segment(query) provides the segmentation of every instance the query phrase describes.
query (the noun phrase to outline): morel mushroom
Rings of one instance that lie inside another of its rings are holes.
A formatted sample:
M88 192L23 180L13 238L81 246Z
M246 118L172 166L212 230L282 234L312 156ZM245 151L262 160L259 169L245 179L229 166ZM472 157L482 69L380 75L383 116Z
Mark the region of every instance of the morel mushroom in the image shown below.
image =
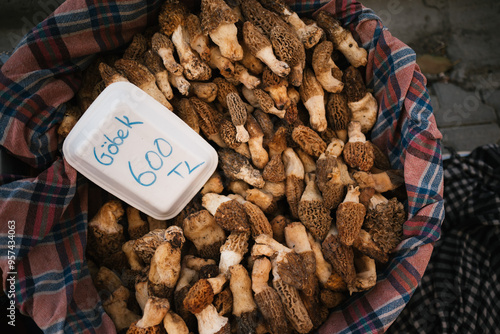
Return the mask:
M230 326L228 318L219 315L212 303L214 298L214 292L209 282L205 279L201 279L192 286L185 298L183 303L185 308L196 316L198 323L198 329L200 334L230 334Z
M274 102L277 108L281 110L288 108L291 102L288 96L288 90L287 92L288 82L286 78L282 78L275 74L269 68L265 68L262 77L262 89L268 93ZM259 99L259 104L262 102ZM260 99L263 99L262 96ZM258 99L260 98L257 96Z
M377 101L370 92L368 92L358 69L351 66L344 71L345 92L349 108L352 114L351 119L350 120L360 122L362 132L366 133L372 129L377 119L378 107Z
M355 241L354 240L353 247L361 253L370 257L382 263L386 263L388 260L388 253L384 251L374 242L371 234L365 230L361 229L359 234Z
M169 83L178 90L181 95L187 96L190 94L190 90L191 84L190 82L186 80L182 74L178 76L171 73L168 74Z
M346 283L349 289L353 288L355 283L356 273L354 265L354 254L351 246L347 246L341 242L338 233L334 227L332 229L325 239L322 244L322 248L324 256L334 269L342 278Z
M117 222L123 216L124 211L120 202L116 200L111 200L103 205L89 223L89 245L88 249L91 253L95 253L95 256L100 259L104 259L121 250L122 245L125 241L123 230L123 226Z
M165 242L165 229L159 229L151 231L135 241L134 245L134 249L136 253L144 263L149 264L158 246Z
M165 242L157 248L151 260L151 264L148 279L148 288L149 294L155 296L163 298L171 298L178 279L180 274L181 266L181 250L185 240L182 229L177 226L170 226L165 232Z
M252 292L252 282L248 273L244 266L239 264L231 266L229 269L230 277L230 287L233 298L233 305L232 312L236 319L237 333L254 333L257 326L257 320L258 316L257 311L257 306L254 300Z
M183 72L183 67L177 63L174 57L174 46L171 40L166 36L161 33L155 33L152 38L152 47L154 52L160 56L167 71L176 76L181 76Z
M125 254L128 260L129 264L131 270L136 271L140 271L144 269L144 265L142 261L139 257L135 252L134 247L135 241L133 240L129 240L122 245L122 250Z
M243 43L242 45L244 53L244 55L240 62L244 67L248 69L250 73L254 75L258 75L262 73L264 71L265 65L256 57L251 53L247 45Z
M354 292L358 292L368 290L374 286L375 286L377 277L375 261L371 258L365 255L355 256L354 261L355 267L357 272L354 287L355 287Z
M213 83L207 82L196 82L192 81L190 86L194 95L195 95L199 98L208 103L214 101L217 96L217 85Z
M129 82L129 81L126 77L121 74L114 68L105 63L100 63L99 66L99 71L102 78L106 86L108 86L113 83L118 82Z
M309 232L307 235L310 246L315 258L315 262L316 266L315 270L315 274L321 284L325 285L332 273L332 268L331 264L326 261L323 255L321 248L321 243L314 238Z
M269 193L263 189L251 189L247 190L246 200L251 202L255 204L260 208L261 208L264 213L268 214L272 214L277 210L277 205L273 195Z
M216 223L224 229L233 232L249 232L250 228L248 224L247 216L244 208L237 200L233 200L226 196L213 193L207 193L202 198L202 204L215 218Z
M298 207L298 214L300 219L314 237L320 240L323 240L329 232L332 220L330 216L330 210L325 207L324 202L315 181L315 174L307 174L305 179L306 181L306 187L301 197Z
M283 153L283 161L285 165L286 183L286 196L288 204L289 204L292 217L299 218L298 209L300 199L305 188L304 181L304 168L301 161L295 152L292 148L287 148Z
M207 64L213 69L218 69L223 77L227 78L231 78L233 76L235 68L233 62L227 58L222 56L219 47L213 45L210 49L210 59Z
M358 236L364 221L366 210L363 204L359 203L359 187L352 186L349 186L347 194L344 200L338 207L336 214L337 221L336 222L341 242L346 245L351 246Z
M103 307L106 312L112 320L115 326L117 331L123 331L128 328L134 323L138 321L141 317L133 312L127 308L127 302L129 298L130 294L129 290L123 286L115 290L110 297L103 302Z
M367 51L364 49L358 46L358 44L354 39L350 31L342 27L339 21L337 21L331 14L326 11L322 10L317 14L316 19L317 25L324 30L329 40L334 44L337 49L339 49L349 62L355 67L365 66L367 63Z
M226 238L224 230L215 222L215 218L206 210L201 210L194 213L185 218L183 222L183 228L185 236L188 240L192 241L200 255L205 258L217 259L219 255L219 251Z
M227 79L231 81L237 83L235 84L242 83L246 88L251 89L255 89L261 82L259 78L255 76L251 75L245 67L239 63L235 63L234 66L234 71L231 77L227 77Z
M151 50L148 50L143 57L144 63L149 70L153 73L156 79L156 83L161 92L162 92L167 100L171 100L173 98L174 94L168 78L169 74L162 62L161 58L155 53Z
M181 316L174 312L170 310L171 311L168 311L163 320L163 324L165 331L169 334L189 334L189 330L185 322Z
M160 326L165 316L170 309L170 305L167 299L155 297L150 297L147 302L144 311L143 317L138 321L132 324L128 329L127 334L159 334L163 332Z
M264 212L256 205L248 201L244 201L243 205L247 214L252 234L253 238L261 234L266 234L272 237L273 235L273 231L271 225Z
M301 99L309 113L311 127L318 132L322 132L326 130L327 124L324 97L324 92L323 88L316 78L312 70L306 69L304 72L302 84L299 89Z
M187 34L189 37L189 44L193 50L195 50L200 56L203 61L208 62L210 59L210 49L209 45L210 43L207 35L202 32L201 24L200 20L198 16L193 14L188 14L185 19L185 26L187 30Z
M267 152L263 146L263 139L264 135L258 123L252 115L247 115L246 127L249 135L248 144L251 155L253 165L259 169L263 169L269 161L269 156Z
M275 107L274 101L271 96L264 91L257 88L247 93L247 96L252 95L251 99L255 99L257 103L257 108L260 108L264 112L268 114L272 114L278 116L279 118L283 118L285 116L286 110L280 110Z
M361 131L361 124L355 121L351 121L348 126L349 141L345 144L343 152L344 160L349 166L353 168L357 168L362 171L368 171L372 168L374 161L374 156L372 146L366 141L366 137Z
M200 127L208 140L211 140L221 147L225 147L225 143L223 141L220 136L219 130L220 120L220 116L216 110L209 104L203 101L196 97L191 97L190 101L192 105L199 117L199 121Z
M335 209L343 201L345 194L345 187L342 181L341 174L341 166L342 162L340 162L338 157L342 154L344 143L339 139L333 139L323 154L317 159L317 175L316 182L323 197L325 207L328 209Z
M315 131L308 127L303 125L299 125L294 128L292 133L292 137L295 142L307 153L317 158L324 152L327 146L325 142L321 138Z
M128 230L129 235L132 240L138 239L149 232L149 227L146 221L141 218L139 210L133 207L128 207L126 211L127 212Z
M200 190L200 194L203 195L211 192L221 194L224 189L224 187L221 175L216 171L215 171L209 179L204 185L202 189Z
M327 120L330 126L335 132L338 138L342 140L344 143L347 142L347 128L349 123L351 119L350 110L347 104L347 100L344 93L337 94L330 94L326 106L326 112Z
M325 90L331 93L338 93L343 90L344 84L342 81L342 72L334 62L331 57L333 50L333 44L328 41L323 41L315 47L312 60L312 65L316 78Z
M262 33L250 22L246 21L243 26L243 35L245 43L252 54L263 62L276 74L281 77L287 76L290 71L290 67L287 63L283 61L279 61L274 54L271 43L267 37Z
M243 50L238 41L237 34L237 29L235 24L238 20L238 17L232 9L222 0L201 0L201 23L204 33L209 35L211 39L220 49L223 56L233 61L237 61L243 59Z
M248 159L242 155L229 149L223 149L219 151L219 157L222 167L222 169L226 176L234 180L241 180L253 186L258 188L262 188L265 183L259 170L254 168L250 163Z
M404 184L404 178L403 174L401 170L388 170L383 172L374 174L375 173L357 172L353 173L353 177L360 187L361 188L372 188L379 193L383 193L389 191L394 190L398 188Z
M290 332L287 322L285 312L279 296L277 292L273 288L268 285L269 278L269 274L272 268L271 263L268 258L262 257L255 260L252 271L252 289L254 293L255 301L259 308L272 334L284 334Z
M246 108L238 93L231 92L226 95L226 101L232 121L237 130L236 139L239 142L248 142L250 137L249 134L245 128L245 124L247 121L247 113Z
M302 84L303 71L305 67L305 50L303 45L291 29L288 28L281 25L276 25L271 29L270 39L276 54L279 59L289 64L290 68L291 68L289 76L290 83L294 86L299 88Z

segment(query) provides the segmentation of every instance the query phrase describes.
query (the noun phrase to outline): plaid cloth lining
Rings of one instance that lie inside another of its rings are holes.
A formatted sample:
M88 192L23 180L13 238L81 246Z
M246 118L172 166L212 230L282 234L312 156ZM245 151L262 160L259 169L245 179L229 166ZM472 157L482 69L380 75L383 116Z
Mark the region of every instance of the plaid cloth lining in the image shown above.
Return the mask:
M88 183L61 159L55 130L65 111L65 103L72 98L79 87L81 72L90 62L93 54L118 47L128 42L134 34L153 22L162 1L126 1L68 0L26 36L0 72L0 145L39 171L36 177L4 175L0 177L0 218L2 222L16 220L16 302L19 309L32 317L45 332L114 333L114 326L104 312L90 278L84 257L88 216ZM407 239L399 245L390 264L379 274L377 286L367 293L355 295L334 312L319 332L382 332L392 323L404 307L421 279L433 248L432 243L438 239L444 214L442 195L443 190L440 141L441 135L435 125L424 78L416 66L414 52L390 34L371 10L364 8L359 2L346 0L327 3L324 7L350 28L369 52L369 63L366 69L367 82L380 104L378 121L372 133L372 141L387 152L394 167L405 169L409 216L404 232ZM0 264L3 272L4 288L8 274L7 250L8 226L0 223ZM300 12L310 12L325 3L320 1L294 1L294 9Z
M500 145L489 145L477 149L464 159L456 155L445 162L444 180L446 185L445 199L446 205L446 218L443 224L443 236L435 245L435 250L429 263L427 270L410 302L390 329L390 333L499 333L498 319L500 315L500 286L498 282L500 275L500 213Z

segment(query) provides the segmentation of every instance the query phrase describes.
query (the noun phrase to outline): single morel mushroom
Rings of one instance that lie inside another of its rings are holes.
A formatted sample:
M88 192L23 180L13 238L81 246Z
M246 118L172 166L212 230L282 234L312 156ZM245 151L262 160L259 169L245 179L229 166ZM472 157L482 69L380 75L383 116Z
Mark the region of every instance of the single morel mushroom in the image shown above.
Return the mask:
M243 57L239 62L253 75L259 75L264 71L265 65L265 64L251 53L248 47L243 42L242 47L244 52L244 56Z
M300 222L292 222L286 226L284 230L286 245L293 250L302 257L305 270L308 276L308 281L315 274L316 270L316 263L315 256L310 244L306 230L306 227ZM302 289L306 294L310 294L312 291L308 291L312 286L307 285L306 289Z
M339 21L337 21L331 14L326 11L322 10L316 15L316 24L324 30L328 38L334 45L336 49L340 50L349 62L349 63L355 67L365 66L367 63L367 51L363 48L359 47L357 42L354 39L350 31L342 27Z
M247 143L242 143L237 141L236 137L237 133L236 128L232 122L230 114L225 114L222 118L220 125L220 129L219 131L221 138L225 144L236 152L242 155L247 158L251 158L251 154L248 147Z
M230 279L230 285L229 283L233 298L233 305L232 312L236 319L237 333L254 333L257 326L257 319L258 317L257 306L254 300L252 292L252 282L248 272L242 264L232 265L229 269Z
M271 262L266 257L262 257L255 260L252 271L252 289L254 293L255 302L258 306L261 313L269 327L272 334L284 334L290 332L287 322L285 312L280 297L276 291L268 285L269 275L272 268Z
M284 164L282 159L282 155L283 151L287 148L286 135L286 128L280 126L268 144L269 154L272 157L264 168L263 173L263 178L267 181L275 183L281 182L286 179Z
M336 224L339 234L340 242L350 247L358 236L364 221L366 210L363 204L359 203L359 187L352 186L349 186L347 194L344 200L338 207L336 213Z
M219 47L213 45L210 49L210 59L207 64L213 69L217 69L221 72L219 73L226 78L231 78L234 74L234 70L235 70L233 62L227 58L222 56Z
M100 63L99 66L99 71L102 78L106 86L108 86L113 83L118 82L129 82L129 81L126 77L121 74L114 68L105 63Z
M201 132L200 131L199 118L189 99L185 98L181 98L176 105L175 109L176 111L176 115L180 118L197 133Z
M183 228L185 236L188 240L192 241L200 255L205 258L217 259L219 255L219 251L226 238L224 230L215 222L215 218L206 210L201 210L190 215L183 220Z
M265 182L263 179L260 171L252 166L247 158L240 154L230 149L222 149L218 151L219 155L219 158L223 172L229 178L233 180L241 180L255 187L260 188L264 186Z
M288 83L288 79L280 77L276 74L266 67L262 74L262 90L267 91L278 109L283 110L287 109L290 106L291 102L288 96L288 89L287 91ZM259 99L259 105L261 102ZM258 99L260 98L256 96Z
M279 118L283 118L285 116L286 110L281 110L276 108L274 102L274 101L269 94L268 94L264 91L260 89L257 88L253 90L252 89L251 93L256 100L258 104L258 108L259 108L264 112L268 114L272 114L278 116Z
M245 124L247 121L247 111L245 106L239 94L234 92L229 92L226 97L226 101L232 121L237 130L236 139L239 142L249 142L249 134L245 128Z
M321 245L325 259L330 263L335 271L340 275L347 285L349 289L353 288L355 283L356 273L354 265L354 254L351 246L347 246L341 242L336 230L333 226L332 229Z
M180 274L181 266L181 250L185 240L182 229L179 227L174 225L169 227L165 232L165 242L157 248L151 260L151 264L148 279L148 289L149 295L170 299L171 298L178 279Z
M376 121L378 112L378 107L377 100L373 97L372 93L368 92L362 78L361 74L359 70L351 66L344 71L345 92L349 108L351 111L351 120L354 121L360 122L362 132L366 133L372 129Z
M213 303L217 310L219 314L219 315L223 316L227 315L232 312L233 304L233 297L231 291L229 287L225 287L219 294L215 295Z
M213 193L218 193L220 194L224 190L224 186L222 178L220 174L216 170L209 179L204 185L200 192L201 195L212 192Z
M345 186L342 181L341 174L341 162L339 161L339 157L342 153L344 143L339 139L334 138L328 146L324 153L319 157L316 163L317 169L317 175L316 182L324 200L324 204L327 209L335 209L341 203L345 196Z
M149 264L158 246L165 242L165 229L159 229L151 231L135 241L134 245L134 249L136 253L141 259L144 263Z
M208 36L202 32L200 20L198 16L193 14L188 14L185 19L185 25L187 32L190 47L198 53L204 62L210 62L210 44Z
M213 83L207 82L196 82L192 81L190 87L193 93L199 98L208 103L214 101L217 96L217 85Z
M169 73L168 78L171 85L171 86L176 88L179 92L181 94L185 96L189 96L190 92L191 83L188 81L186 79L182 74L178 76L171 73Z
M363 229L361 229L359 234L352 246L361 253L370 257L381 263L386 263L388 260L388 253L382 250L373 240L371 234Z
M60 125L59 126L57 132L61 137L65 138L69 134L71 130L75 125L83 113L79 106L73 105L68 105L66 109L65 113Z
M299 125L294 128L292 133L292 137L295 142L308 154L317 158L324 152L327 147L327 145L315 131L308 127L303 125Z
M125 59L139 61L144 53L147 51L148 46L148 42L144 35L138 33L133 36L133 37L131 42L125 51L124 50L123 59Z
M355 283L353 292L358 292L368 290L374 286L375 286L377 278L375 260L365 255L355 256L354 261L355 266L356 270L356 276Z
M332 221L330 214L330 210L325 207L323 200L315 181L315 174L307 174L305 179L306 181L306 187L301 197L298 207L298 214L300 219L310 232L316 239L323 240L326 236L330 229Z
M261 234L266 234L272 237L273 235L273 231L271 225L264 212L256 205L249 201L244 201L243 205L247 214L253 238Z
M247 190L246 200L251 202L257 205L264 213L268 214L272 214L277 210L277 205L274 196L270 193L264 190L265 186L261 189L251 189Z
M122 245L125 241L122 225L118 223L124 213L124 211L120 202L116 200L111 200L103 205L89 223L89 240L88 249L90 253L95 254L96 258L100 259L104 259L121 250Z
M285 165L286 185L286 196L288 204L289 204L292 217L297 218L299 217L298 212L298 208L301 196L305 188L304 179L305 178L303 165L301 161L295 152L292 148L287 148L283 153L283 161Z
M291 68L289 76L290 83L297 88L302 85L303 71L305 67L305 50L303 45L291 29L284 27L281 25L276 25L271 29L270 39L277 57L281 60L289 64L290 68Z
M221 147L225 147L225 142L221 139L219 131L220 123L220 116L218 112L209 104L203 101L196 97L191 97L190 100L191 104L199 117L199 121L200 127L202 131L208 139L214 141L217 145Z
M362 171L368 171L372 168L374 161L374 157L373 150L371 144L367 142L365 135L361 131L361 124L355 121L351 121L348 126L349 141L345 144L343 152L344 160L349 166L353 168L357 168Z
M310 246L315 258L315 262L316 266L315 270L315 274L321 284L325 285L332 274L333 269L330 263L327 262L324 257L321 248L321 243L314 238L309 232L307 235Z
M250 89L255 89L261 82L259 78L255 76L251 75L245 67L239 63L235 63L234 66L234 73L229 77L226 79L230 80L236 84L241 83L247 88Z
M153 35L152 40L152 48L156 54L160 56L167 71L174 75L179 76L183 75L183 67L177 63L174 57L174 46L170 38L159 32Z
M374 174L375 173L357 172L353 173L353 177L358 184L360 188L372 188L379 193L383 193L389 191L394 190L398 188L404 184L404 178L402 170L388 170L383 172Z
M233 200L226 196L213 193L207 193L202 198L202 204L215 218L216 223L224 229L233 232L249 232L250 230L246 213L244 208L237 200Z
M170 309L170 305L167 299L155 297L150 297L145 305L143 317L138 321L130 326L126 334L159 334L163 332L160 326L165 316Z
M201 60L198 54L194 52L188 43L188 34L184 25L186 14L186 10L180 3L171 3L165 2L160 10L159 19L160 29L162 33L171 38L172 41L175 46L181 64L184 69L184 73L187 79L192 80L208 80L211 76L211 70L209 66Z
M127 77L130 81L132 83L154 98L157 101L170 110L173 110L172 105L168 101L163 93L161 92L156 84L156 79L154 75L149 71L147 67L135 61L131 60L121 59L115 62L115 67L119 70L124 72Z
M246 129L249 135L248 144L251 155L253 165L259 169L263 169L269 161L269 157L268 152L264 149L263 144L263 139L264 135L261 128L259 124L252 115L248 115L246 122Z
M143 55L144 63L146 66L154 75L156 79L156 84L160 90L168 100L172 99L174 95L168 77L168 73L162 62L161 58L157 54L150 50L149 50Z
M343 90L344 84L342 81L342 72L334 62L331 57L333 50L333 44L329 41L323 41L315 47L312 59L312 64L314 72L319 83L322 85L323 89L331 93L338 93Z
M130 327L134 323L138 321L141 317L135 313L128 309L127 304L130 294L129 290L123 286L114 291L110 297L103 302L103 307L106 313L110 316L118 332L123 331Z
M165 316L163 320L163 324L165 331L169 334L189 334L189 330L185 322L181 316L174 312L170 310Z
M205 279L201 279L192 286L185 298L183 303L185 308L196 316L198 323L198 329L200 334L230 334L230 326L228 318L219 315L215 307L212 303L214 298L214 292L209 282Z
M326 131L327 125L326 113L324 99L324 92L323 88L316 78L312 70L308 69L304 70L303 82L299 89L301 99L309 113L311 127L318 132Z
M132 240L138 239L149 232L149 227L146 221L141 218L139 210L133 207L128 207L126 211L127 212L128 230L129 235Z
M348 125L351 120L350 110L347 104L347 100L344 93L337 94L330 94L326 106L326 112L327 120L330 126L335 132L338 138L342 140L344 143L348 141L347 132Z
M257 28L250 22L246 21L243 26L243 34L244 40L251 54L252 54L263 62L275 73L280 77L284 77L288 75L290 71L290 67L287 63L283 61L279 61L274 54L271 43L267 37Z
M395 197L388 201L382 194L376 194L371 198L366 220L366 225L373 240L384 252L388 253L394 249L399 244L403 238L403 226L407 216L402 203L400 203Z
M323 289L320 293L320 299L323 304L324 305L329 309L335 308L339 305L346 299L346 295L342 292L335 292L327 289Z
M233 61L237 61L243 59L243 50L238 41L237 34L237 29L235 24L238 20L238 17L232 9L222 0L201 0L201 23L204 33L209 35L211 39L220 49L223 56Z

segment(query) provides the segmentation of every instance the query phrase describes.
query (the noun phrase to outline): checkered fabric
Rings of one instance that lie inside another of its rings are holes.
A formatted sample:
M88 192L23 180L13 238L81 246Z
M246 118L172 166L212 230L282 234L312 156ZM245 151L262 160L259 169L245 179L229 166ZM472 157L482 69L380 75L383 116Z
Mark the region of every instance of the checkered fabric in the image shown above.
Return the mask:
M500 275L500 185L500 145L490 145L476 149L467 157L454 156L445 162L444 180L446 187L445 198L446 218L443 224L443 234L441 239L435 243L435 248L426 272L412 298L400 316L390 328L390 333L500 333L498 322L500 315L500 286L498 282Z
M142 1L68 0L44 21L27 34L0 72L0 145L37 171L34 175L2 175L0 179L0 265L5 289L9 272L16 270L16 305L24 313L30 315L46 333L111 333L115 331L112 322L104 313L100 301L90 278L84 255L88 217L88 182L69 166L61 156L56 130L65 110L65 103L73 97L81 82L81 70L88 66L96 53L117 48L129 42L132 36L154 21L161 1ZM368 51L369 62L366 68L366 80L380 104L378 120L372 132L372 141L387 153L394 167L404 169L408 201L406 205L410 216L404 227L405 240L396 248L392 260L380 273L376 287L364 294L356 294L334 311L319 332L326 333L381 332L388 328L404 307L421 279L433 249L433 243L440 237L440 226L444 216L440 134L436 127L423 76L416 65L414 52L390 34L373 12L355 1L340 0L327 3L323 8L333 13L354 35ZM15 220L15 268L8 268L8 220ZM303 13L309 13L326 3L319 1L295 1L292 8Z

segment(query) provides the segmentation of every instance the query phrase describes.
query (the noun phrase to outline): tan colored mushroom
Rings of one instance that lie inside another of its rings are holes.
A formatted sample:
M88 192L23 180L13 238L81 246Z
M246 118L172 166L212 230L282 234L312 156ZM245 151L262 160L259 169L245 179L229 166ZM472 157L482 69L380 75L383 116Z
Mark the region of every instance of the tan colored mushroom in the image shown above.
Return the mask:
M356 121L351 121L348 126L349 141L345 144L343 152L344 160L350 167L359 169L359 170L367 172L372 168L374 161L374 156L372 147L367 141L365 136L361 130L361 124Z
M149 297L148 289L147 284L148 286L148 275L149 267L145 267L136 277L136 279L134 287L135 287L135 297L138 304L142 311L143 310L144 310L146 304Z
M167 333L168 334L189 334L189 330L185 322L181 316L171 310L169 311L168 311L163 320L163 324L164 328Z
M382 263L386 263L388 260L388 253L384 251L374 242L371 234L365 230L361 229L359 234L352 246L361 253L370 257Z
M323 240L326 236L330 229L332 221L330 214L330 210L325 207L323 199L316 184L315 179L316 178L315 174L306 174L305 180L306 182L306 187L299 202L298 209L298 214L300 219L310 232L316 239Z
M348 291L347 285L341 275L334 271L330 276L327 281L324 285L324 288L334 292L344 292Z
M293 218L299 218L298 211L299 202L303 192L305 188L304 180L305 176L304 172L304 168L301 161L295 152L292 148L287 148L283 153L283 161L285 165L286 185L286 195L287 201L290 207L290 211Z
M263 211L256 205L249 201L244 201L243 205L247 214L252 234L253 238L261 234L266 234L272 237L273 235L273 231L270 223Z
M225 287L220 293L215 295L213 303L217 310L219 314L219 315L223 316L227 315L232 312L233 304L233 297L231 291L229 287Z
M225 77L229 80L230 80L236 84L241 83L246 87L249 89L255 89L261 82L259 78L255 76L251 75L245 67L239 63L235 63L234 66L234 70L233 74L229 77Z
M255 187L260 188L264 186L265 182L263 179L260 171L252 166L247 158L240 154L229 149L222 149L218 151L221 165L223 171L227 177L233 180L241 180Z
M237 61L243 59L243 50L238 41L237 34L237 29L235 24L238 20L238 17L232 9L222 0L201 0L201 11L200 15L202 28L205 34L208 34L214 43L219 46L222 55L232 61Z
M163 332L160 326L165 316L170 309L170 305L167 299L155 297L150 297L148 300L144 309L144 313L142 318L130 326L126 334L159 334Z
M212 303L214 298L214 292L209 282L205 279L201 279L194 284L189 291L184 300L184 307L189 311L195 315L198 321L198 329L200 334L230 334L230 326L228 318L219 315L215 307Z
M224 229L233 232L249 232L250 230L246 213L244 208L237 200L232 200L226 196L213 193L209 193L202 196L202 204L215 218L216 223Z
M336 209L339 204L341 203L345 196L345 187L341 175L342 163L339 157L342 153L344 143L339 139L334 138L328 146L324 153L317 160L317 174L316 182L320 191L321 191L324 201L325 208L331 209Z
M389 191L394 190L398 188L404 184L404 178L403 174L401 170L388 170L383 172L374 174L360 171L353 174L353 177L360 187L361 188L372 188L379 193L383 193Z
M245 193L247 194L245 199L253 203L259 207L264 213L268 214L272 214L277 210L277 205L274 197L271 193L267 192L262 189L250 189Z
M285 239L284 230L285 226L291 222L288 218L283 215L277 215L272 219L270 223L273 231L273 236L275 240L283 244L286 242Z
M342 27L339 21L336 20L331 13L321 10L316 16L317 25L324 30L328 38L334 45L336 49L339 49L349 62L355 67L365 66L367 63L367 51L363 48L359 47L357 42L354 39L350 31Z
M320 293L320 299L323 304L324 305L328 308L331 309L336 307L342 303L346 298L345 294L341 292L335 292L327 289L323 289Z
M199 54L201 59L205 62L209 62L210 58L210 42L208 36L202 32L200 20L198 16L193 14L188 14L185 19L185 25L187 32L190 47L194 50Z
M354 292L358 292L368 290L375 286L377 278L375 260L365 255L355 256L354 261L355 266L356 270L355 288Z
M275 73L281 77L287 76L290 72L290 68L288 64L283 61L279 61L274 54L273 49L271 43L268 38L253 25L250 21L246 21L243 26L243 35L244 41L248 48L251 54L252 54L263 62Z
M282 78L277 75L268 68L265 68L262 74L262 89L269 93L276 106L280 110L285 110L290 106L291 102L289 98L287 89L288 85L288 81L286 78ZM259 100L259 104L264 103Z
M158 246L165 242L165 229L157 229L152 231L151 231L135 241L134 245L134 249L136 253L145 264L149 264Z
M95 281L95 285L98 291L101 290L105 290L112 293L123 285L119 276L107 267L101 266L97 274Z
M160 10L159 21L161 32L167 36L170 37L176 49L181 64L184 69L184 73L187 79L192 80L208 80L211 76L211 68L201 60L198 54L193 51L187 41L188 39L188 34L184 25L187 13L185 8L180 3L171 3L165 2Z
M285 116L286 110L280 110L275 107L274 102L270 95L268 95L265 91L256 88L252 91L253 97L257 100L258 106L262 111L268 114L272 114L278 116L279 118L283 118Z
M176 111L176 115L180 118L197 133L200 133L199 117L191 103L189 99L185 98L181 98L176 105L175 109Z
M218 69L223 77L227 78L231 78L234 74L235 69L232 61L222 55L218 46L211 46L210 49L210 59L207 64L213 69Z
M312 70L305 68L304 72L302 84L299 89L301 99L309 113L310 119L309 121L313 129L319 132L325 131L327 127L327 123L324 99L324 92L323 88L316 78Z
M202 131L208 139L214 141L217 145L221 147L225 147L225 142L221 139L219 131L220 123L220 116L218 112L209 104L203 101L196 97L191 97L190 100L191 104L199 117L199 121L200 127Z
M232 232L228 237L225 242L220 249L220 255L219 268L220 274L228 276L230 267L239 264L248 250L248 242L250 234L246 232Z
M65 113L60 125L59 126L57 132L61 137L65 138L69 134L71 130L75 125L83 113L79 106L73 105L67 105Z
M162 62L161 58L155 53L151 50L149 50L144 53L143 60L144 58L144 63L149 70L154 74L156 81L157 86L164 95L167 100L171 100L174 96L171 85L170 85L168 77L168 73Z
M125 76L121 74L114 68L105 63L100 63L99 66L99 71L102 78L106 86L108 86L113 83L118 82L129 82L129 81Z
M325 285L332 273L333 268L332 268L331 264L326 261L323 255L321 247L321 243L314 238L310 232L307 235L310 246L315 258L315 262L316 266L315 270L315 274L321 284Z
M279 127L274 134L272 138L268 143L269 153L271 157L270 161L268 162L263 171L263 178L267 181L278 183L284 181L286 178L283 160L282 159L282 155L283 151L287 148L286 135L287 130L283 127Z
M121 250L122 245L125 241L122 225L118 223L124 213L124 211L120 202L116 200L112 200L105 203L99 210L89 223L89 234L88 247L87 249L99 259L104 259Z
M186 79L182 74L180 75L175 75L169 72L168 76L169 82L171 86L176 88L179 92L180 93L185 96L188 96L190 92L191 83L188 81Z
M259 169L263 169L269 161L269 157L268 152L264 149L263 144L263 139L264 135L258 123L252 115L248 115L246 122L246 129L249 135L248 144L251 155L253 165Z
M259 124L264 134L263 143L264 147L267 148L269 143L273 138L275 134L274 123L270 116L266 113L261 110L257 109L255 110L254 110L252 114ZM274 151L272 154L270 151L270 155L274 155Z
M338 229L340 241L347 246L351 246L359 234L364 221L366 210L363 204L359 203L359 187L355 187L351 185L348 189L347 194L343 202L338 207L336 213L336 225Z
M141 317L135 313L128 309L127 304L130 294L129 290L123 286L114 291L110 297L103 302L103 307L106 312L111 318L115 326L117 331L123 331L130 327L133 323L138 321Z
M206 258L202 258L191 255L185 255L183 259L183 265L184 265L188 268L196 271L199 277L199 273L202 269L204 267L216 264L215 260L214 259Z
M274 199L274 203L275 203L284 197L286 193L286 182L284 181L278 182L274 182L266 181L264 186L261 190L265 193L267 193L272 195ZM274 214L274 209L272 211Z
M269 327L270 332L273 334L284 334L290 332L287 322L285 312L278 293L273 288L268 285L269 275L272 268L271 262L266 257L262 257L255 260L252 271L252 289L254 293L255 301L259 308L261 313Z
M264 70L265 66L260 60L251 53L248 47L245 43L242 43L242 47L244 52L243 58L240 61L241 64L248 69L251 74L257 76L261 74Z
M245 124L247 121L247 111L245 106L238 93L231 92L226 95L226 101L232 121L237 130L236 139L239 142L248 142L250 137L249 138L249 134L245 128ZM250 151L252 154L252 149L250 146Z
M233 298L233 305L232 312L236 319L236 330L240 333L254 333L257 326L257 319L258 317L257 306L254 300L252 292L252 282L248 272L242 264L232 265L229 269L230 279L230 287Z
M308 154L317 158L324 152L327 146L325 142L321 138L315 131L308 127L303 125L299 125L294 128L292 133L292 137L295 142Z
M346 283L349 289L352 289L355 283L356 273L354 265L354 256L352 246L347 246L341 242L338 233L334 227L332 229L325 239L322 244L322 248L324 256L328 262L332 265L333 269L339 274Z
M372 129L376 121L378 113L378 104L372 93L368 92L364 83L363 79L359 70L351 66L344 71L345 92L349 108L351 111L351 120L354 121L360 122L362 132L366 133Z
M135 252L134 247L135 241L133 240L129 240L122 245L122 250L125 254L126 255L131 269L135 271L140 271L144 269L144 264L137 254Z
M338 93L343 90L344 84L342 81L342 72L334 62L331 57L333 50L333 44L329 41L323 41L315 47L312 59L312 64L314 72L318 81L327 92L334 93Z
M347 128L349 123L351 119L351 113L349 108L347 104L347 100L344 93L340 93L338 94L330 94L326 106L326 114L328 122L330 126L335 132L338 138L342 140L344 143L347 142Z
M219 251L226 238L224 230L215 222L215 218L206 210L201 210L186 217L183 222L183 227L184 233L187 239L193 242L200 256L206 258L217 259L219 255Z
M140 211L133 207L129 206L126 210L127 214L128 228L128 232L131 240L135 240L138 239L149 232L149 227L146 221L143 220L140 215Z
M224 189L224 187L221 175L216 171L215 171L200 191L200 194L204 195L204 194L212 192L213 193L217 193L221 194Z
M306 49L311 48L319 42L323 36L323 30L318 27L316 23L307 24L298 16L296 12L292 11L288 5L284 1L278 0L263 0L261 2L263 6L280 14L283 19L292 27L302 43L303 43Z
M312 249L307 235L306 228L301 222L293 222L285 226L284 232L285 236L286 244L289 248L294 250L298 254L302 257L304 267L306 272L308 276L314 276L316 269L316 262L314 253ZM307 294L311 294L311 291L305 291L311 287L307 285L307 288L302 290Z
M214 101L217 96L217 85L213 83L207 82L197 82L193 81L191 82L190 83L190 87L194 95L208 103Z
M160 56L167 71L174 75L179 76L183 75L183 67L177 63L174 57L174 46L170 38L161 33L155 33L152 38L152 48L156 54Z
M168 109L173 111L173 108L156 84L156 79L154 75L149 71L147 67L135 61L130 60L121 59L115 62L115 67L119 70L124 72L127 77L130 81L132 83L141 89L160 103Z
M165 232L165 242L158 246L151 260L151 264L148 277L148 289L149 295L164 298L171 298L180 274L181 266L181 250L185 240L182 229L177 226L170 226Z

